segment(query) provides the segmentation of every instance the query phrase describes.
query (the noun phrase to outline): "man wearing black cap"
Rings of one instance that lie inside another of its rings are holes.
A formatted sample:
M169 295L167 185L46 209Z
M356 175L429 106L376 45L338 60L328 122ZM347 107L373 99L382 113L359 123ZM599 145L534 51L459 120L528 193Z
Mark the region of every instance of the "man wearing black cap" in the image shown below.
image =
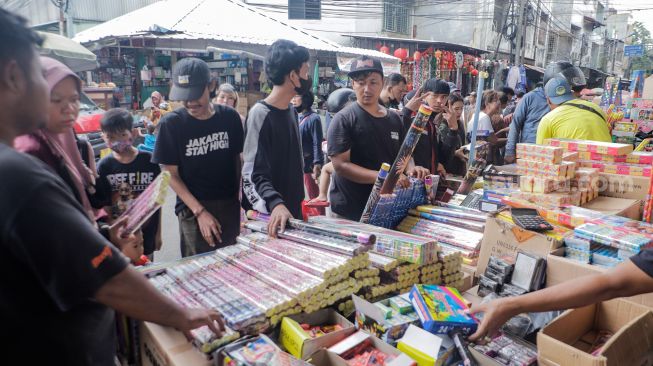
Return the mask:
M448 104L450 89L449 83L441 79L432 78L426 81L422 87L417 93L420 98L413 98L412 102L407 103L403 111L403 122L406 129L412 122L412 115L419 107L418 100L423 100L434 112L429 119L429 122L413 153L415 165L427 167L432 174L444 175L446 172L441 162L454 156L455 151L463 145L460 132L462 125Z
M243 150L244 134L239 114L230 107L212 104L209 98L210 70L204 61L194 58L185 58L176 63L173 68L173 84L169 99L183 102L184 107L168 113L162 117L152 162L159 164L171 174L171 185L177 196L176 212L179 218L182 256L188 256L216 249L216 245L223 246L234 244L240 230L240 203L238 198L240 186L240 155Z
M243 172L243 188L244 194L252 208L263 213L271 213L267 232L274 237L278 229L284 230L287 222L291 218L301 218L301 201L305 198L303 180L303 155L296 111L290 103L295 95L303 95L311 89L312 82L309 76L309 68L308 63L310 55L307 49L289 40L278 40L269 47L266 58L266 75L274 86L269 96L252 107L247 117Z
M328 133L328 153L331 158L335 171L330 192L332 213L358 222L360 218L382 163L393 163L404 139L406 131L398 114L379 104L379 99L383 86L383 69L380 61L365 56L354 59L349 73L357 99L338 113L330 125ZM418 167L412 167L412 160L407 173L422 176L426 174L426 170Z

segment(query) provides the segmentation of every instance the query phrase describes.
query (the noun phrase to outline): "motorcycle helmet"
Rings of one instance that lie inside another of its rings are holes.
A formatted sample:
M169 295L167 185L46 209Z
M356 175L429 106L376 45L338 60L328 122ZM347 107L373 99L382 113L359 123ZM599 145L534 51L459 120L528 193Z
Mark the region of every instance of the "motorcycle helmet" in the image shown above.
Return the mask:
M548 65L544 73L543 82L544 86L551 79L560 74L567 80L574 91L580 91L587 85L584 73L580 68L566 61L556 61L558 62L553 62Z
M355 99L355 94L353 90L349 88L340 88L331 93L328 97L326 102L327 110L330 113L335 114L344 108L351 99L353 94Z

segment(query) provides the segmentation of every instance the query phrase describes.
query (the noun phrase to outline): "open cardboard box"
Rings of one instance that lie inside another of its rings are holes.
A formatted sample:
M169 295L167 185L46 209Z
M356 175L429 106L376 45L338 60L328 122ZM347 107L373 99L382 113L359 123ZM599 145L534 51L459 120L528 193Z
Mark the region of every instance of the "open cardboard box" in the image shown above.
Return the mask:
M564 248L560 248L547 256L546 281L546 287L550 287L570 280L575 280L583 276L593 275L607 272L609 269L604 267L583 263L564 257ZM646 306L653 309L653 293L648 293L625 298L632 302Z
M613 215L625 217L635 220L641 220L642 216L642 201L635 199L608 197L600 196L582 206L584 208L604 213L609 215Z
M188 341L184 335L175 329L148 322L141 322L140 327L140 342L142 366L184 366L188 365L207 366L213 365L211 361Z
M649 308L621 299L615 299L608 301L567 311L543 328L537 335L538 353L538 364L543 365L605 366L638 365L653 365L653 313ZM599 332L604 330L614 333L595 356L588 353L597 337Z
M354 325L345 318L332 309L323 309L316 312L308 314L299 314L282 318L279 338L279 342L287 352L296 357L301 359L305 359L320 349L330 347L356 331ZM314 326L319 325L340 325L343 329L329 333L317 338L311 338L300 326L304 323Z
M360 331L351 336L360 336L369 338L373 346L384 353L396 356L396 358L390 362L386 362L386 366L416 366L416 362L406 355L397 349L380 340L381 339L364 332ZM328 349L321 349L311 356L308 361L312 364L318 366L349 366L347 362L335 352L335 348ZM338 347L337 343L334 347Z
M514 224L511 219L505 218L506 214L499 216L488 216L486 223L484 234L477 267L476 274L479 275L484 273L491 256L503 258L508 257L514 259L520 250L526 252L545 257L552 251L562 246L564 237L572 231L566 228L558 227L559 232L537 233L523 229ZM509 211L506 215L510 216Z
M382 311L375 305L355 295L351 295L356 309L356 329L361 329L375 336L392 345L396 343L403 335L410 324L419 324L419 317L414 313L410 313L413 315L403 315L399 314L390 319L386 319ZM387 300L381 302L383 305L390 306ZM403 297L410 303L410 299L406 296ZM393 316L397 312L393 310Z

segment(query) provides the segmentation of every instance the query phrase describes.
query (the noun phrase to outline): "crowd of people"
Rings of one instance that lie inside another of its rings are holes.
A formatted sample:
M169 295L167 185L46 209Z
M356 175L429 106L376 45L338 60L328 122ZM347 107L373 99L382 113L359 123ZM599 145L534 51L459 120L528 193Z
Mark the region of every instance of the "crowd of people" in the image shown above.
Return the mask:
M161 171L168 171L177 197L176 207L183 257L234 244L240 232L243 208L270 214L268 233L273 237L292 218L301 218L303 199L330 200L332 215L359 221L381 164L394 162L415 113L424 104L433 112L410 161L405 162L398 185L408 185L408 176L422 178L429 174L465 174L466 150L474 124L475 98L482 99L477 126L480 137L492 144L494 163L514 161L516 142L539 142L550 137L610 140L603 110L577 97L585 82L580 69L562 61L548 66L543 85L526 94L508 89L463 97L455 85L439 78L429 79L417 90L407 92L406 79L397 73L386 76L379 60L365 56L355 59L348 74L353 88L333 92L326 104L334 116L326 134L326 155L323 148L324 131L320 117L315 111L309 72L310 51L289 40L277 40L268 49L264 71L273 87L270 94L251 108L245 118L237 112L238 94L231 85L215 85L206 62L195 58L183 58L174 65L169 99L182 104L176 110L158 93L153 93L145 133L134 130L134 116L119 107L107 111L101 122L103 137L112 151L93 168L75 139L73 128L79 109L82 80L59 61L37 55L40 37L26 26L25 20L0 8L0 104L4 112L0 117L0 226L2 230L0 266L11 279L0 281L0 297L7 352L19 357L29 354L33 361L57 356L62 364L112 365L115 346L113 309L134 318L171 326L186 332L203 324L220 334L223 320L215 310L182 308L155 290L131 265L146 261L161 245L161 215L155 215L135 234L125 234L123 213L133 199L143 192ZM35 331L44 342L37 353L30 352ZM135 148L135 138L144 137L144 143Z

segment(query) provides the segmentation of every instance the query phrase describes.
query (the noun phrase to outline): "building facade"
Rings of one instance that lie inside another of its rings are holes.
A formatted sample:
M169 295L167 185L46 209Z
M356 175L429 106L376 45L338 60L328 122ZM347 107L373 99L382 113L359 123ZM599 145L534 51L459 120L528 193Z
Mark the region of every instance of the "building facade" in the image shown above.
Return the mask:
M30 25L34 28L39 30L63 34L72 37L77 33L96 25L120 16L158 1L156 0L131 0L109 1L85 0L30 0L16 3L13 7L7 9L19 14L28 19Z

